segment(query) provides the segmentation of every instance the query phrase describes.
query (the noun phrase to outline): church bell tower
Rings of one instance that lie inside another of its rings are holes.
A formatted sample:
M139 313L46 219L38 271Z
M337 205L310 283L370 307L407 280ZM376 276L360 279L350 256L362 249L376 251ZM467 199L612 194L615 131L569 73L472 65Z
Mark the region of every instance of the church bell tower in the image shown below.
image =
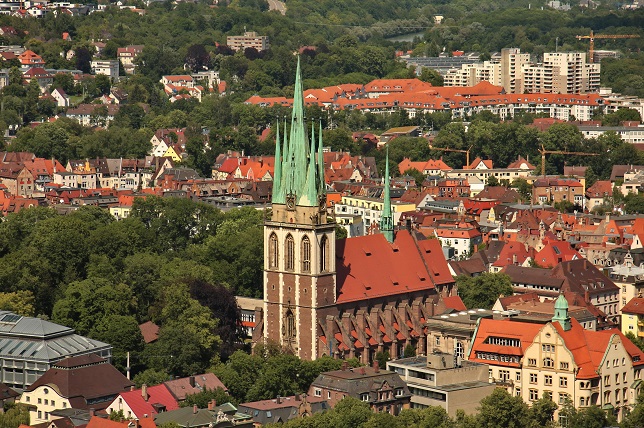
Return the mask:
M324 350L320 349L318 320L324 318L328 309L332 308L336 302L335 224L327 219L321 123L316 137L313 122L309 135L304 116L304 105L300 63L298 57L292 116L289 131L284 121L282 133L278 122L277 130L271 218L264 224L264 338L282 345L304 359L316 359Z

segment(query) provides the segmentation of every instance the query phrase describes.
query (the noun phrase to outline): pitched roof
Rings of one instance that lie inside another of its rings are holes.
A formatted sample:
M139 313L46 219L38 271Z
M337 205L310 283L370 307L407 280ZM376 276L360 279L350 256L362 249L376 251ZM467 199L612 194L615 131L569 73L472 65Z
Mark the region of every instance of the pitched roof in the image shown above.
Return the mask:
M164 384L170 392L178 401L182 401L189 395L201 392L205 390L214 390L220 388L226 391L227 389L225 386L214 373L206 373L182 378L164 382Z
M622 308L621 312L625 314L631 314L644 315L644 298L640 297L634 297Z
M382 234L377 234L339 240L336 244L338 296L337 303L341 303L408 292L433 289L436 284L448 284L454 281L451 275L438 239L416 240L407 230L401 230L396 233L393 244L390 244Z
M136 417L140 418L146 415L156 415L158 412L154 405L161 404L167 411L179 409L178 402L165 385L159 385L146 387L147 399L143 396L142 389L132 390L134 391L121 392L120 396L128 405Z
M43 385L55 385L61 396L68 398L73 408L88 409L88 401L93 400L91 407L99 410L108 406L110 400L99 401L104 398L114 396L128 389L135 384L129 380L114 367L105 360L93 354L68 358L57 363L35 382L26 389L30 392Z
M138 326L145 342L146 343L151 343L157 340L159 336L159 326L151 321L148 321Z

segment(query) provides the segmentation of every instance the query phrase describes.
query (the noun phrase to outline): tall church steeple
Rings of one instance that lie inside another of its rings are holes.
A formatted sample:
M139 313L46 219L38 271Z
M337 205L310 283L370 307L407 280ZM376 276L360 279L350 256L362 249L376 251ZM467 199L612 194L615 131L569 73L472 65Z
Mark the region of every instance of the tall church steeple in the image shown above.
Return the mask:
M303 89L301 74L300 59L298 58L290 132L288 136L285 128L283 138L284 142L282 151L279 131L276 139L275 180L272 200L273 204L286 204L291 210L295 206L315 207L319 205L323 191L323 173L324 169L322 153L322 139L321 128L316 156L316 144L314 128L312 123L310 140L306 127L304 112Z
M290 349L302 359L315 359L326 351L319 340L320 330L317 320L324 316L324 310L336 303L335 223L329 221L325 198L322 130L321 125L317 136L314 122L309 130L305 120L301 71L298 57L292 116L289 131L285 120L282 128L276 133L275 164L271 217L264 224L264 315L263 326L264 338Z
M384 182L383 199L384 199L382 215L380 221L380 232L384 235L388 242L393 243L394 239L394 231L393 218L391 206L390 193L389 164L388 151L388 147L387 146L386 158L386 162Z

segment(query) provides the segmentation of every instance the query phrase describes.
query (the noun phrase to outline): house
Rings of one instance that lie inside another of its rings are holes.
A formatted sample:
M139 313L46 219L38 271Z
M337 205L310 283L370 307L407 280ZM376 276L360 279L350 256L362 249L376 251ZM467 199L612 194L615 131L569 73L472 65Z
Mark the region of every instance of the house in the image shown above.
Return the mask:
M123 65L124 69L127 74L133 74L135 70L135 60L138 55L141 54L144 47L143 45L130 45L122 48L117 48L117 57Z
M23 79L28 85L32 80L36 80L39 86L42 93L46 91L53 82L53 76L42 67L32 67L23 74Z
M117 81L119 77L119 60L94 60L90 62L92 74L97 75L99 74L106 75L113 81Z
M18 55L18 58L23 67L27 68L30 67L44 67L45 63L41 56L38 55L34 52L30 50L27 50L22 53Z
M383 412L397 415L404 409L410 408L411 396L410 390L397 372L379 369L377 359L371 367L348 368L345 362L342 369L328 372L323 372L314 380L309 389L309 396L322 398L328 401L330 406L333 407L347 396L366 402L373 411L379 413Z
M70 98L62 88L55 88L51 93L51 95L56 101L58 107L69 107L70 105Z
M502 272L510 276L515 293L537 292L541 299L550 298L555 298L563 292L571 292L576 294L593 304L598 309L605 313L609 321L619 322L619 302L620 288L609 278L586 259L576 259L570 261L558 263L553 269L543 269L510 265L505 267Z
M480 319L469 354L468 360L488 364L490 368L490 378L500 387L506 388L511 395L522 397L524 401L531 403L540 399L544 393L561 406L569 400L574 407L580 409L595 406L612 411L620 420L638 397L644 365L644 354L617 329L594 331L584 329L568 312L568 303L562 295L555 301L555 313L551 321L546 324L536 324L508 319ZM559 423L565 423L564 419L559 419Z
M539 178L533 182L532 202L536 204L547 203L559 203L563 201L568 201L574 205L578 205L583 208L584 201L584 186L579 180L572 178L547 177L543 178Z
M166 381L163 383L173 396L179 403L185 400L188 395L194 394L208 390L214 390L221 388L222 390L227 391L226 387L214 373L205 373L204 374L194 375L187 377Z
M592 211L596 207L601 206L612 201L613 193L613 187L612 183L608 180L598 180L591 186L586 190L585 199L586 197L586 209Z
M195 406L191 407L185 407L175 410L156 414L155 421L157 425L162 425L175 424L182 428L224 428L235 427L250 428L255 426L253 419L249 414L242 413L234 406L230 403L226 403L218 407L213 399L208 405L208 409L199 409Z
M104 359L94 354L90 354L65 359L56 363L35 382L26 389L21 397L20 402L30 406L30 423L41 423L51 421L51 411L61 408L88 409L103 410L114 400L117 395L130 389L134 384Z
M457 358L453 355L440 352L428 352L427 356L421 356L399 359L387 362L387 369L400 375L403 380L407 385L411 394L411 405L415 408L424 408L428 406L438 406L444 408L451 417L456 417L457 410L461 410L468 414L473 414L477 413L481 400L491 394L497 386L489 381L488 365Z
M176 399L164 384L149 387L144 384L141 389L122 392L107 405L105 410L108 414L114 412L118 413L123 412L124 417L128 419L139 419L147 417L151 417L159 413L178 409L179 405Z
M326 399L319 397L304 394L300 395L298 394L293 396L279 397L272 399L253 402L242 403L237 407L239 412L250 415L256 427L272 423L284 423L292 419L308 417L313 414L327 410L330 408Z

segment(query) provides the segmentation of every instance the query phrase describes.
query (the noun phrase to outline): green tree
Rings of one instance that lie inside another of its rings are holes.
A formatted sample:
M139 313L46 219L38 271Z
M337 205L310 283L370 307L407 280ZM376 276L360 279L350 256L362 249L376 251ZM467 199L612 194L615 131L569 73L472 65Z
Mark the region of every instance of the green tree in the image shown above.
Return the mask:
M417 187L421 187L425 177L422 172L419 171L415 168L409 168L403 172L403 175L407 175L413 177L415 181Z
M495 302L501 295L508 296L513 294L511 278L505 274L497 273L485 273L476 277L470 277L462 275L457 277L456 280L459 295L467 308L475 309L476 308L491 309Z
M532 186L525 179L521 178L515 178L511 184L511 187L516 189L519 194L524 202L530 201L532 197Z
M529 409L527 404L519 397L513 397L504 389L496 388L491 394L482 400L477 420L477 426L484 428L494 428L498 427L517 428L529 427Z
M0 293L0 310L10 311L19 315L32 317L35 315L34 306L35 299L33 293L27 290L20 290L13 292L4 292Z
M198 393L188 395L184 401L180 403L181 407L191 407L195 405L199 408L203 409L208 407L208 403L215 400L218 405L228 403L238 406L238 401L236 400L221 388L220 387L213 390L211 389L205 389Z
M420 74L418 78L423 81L429 83L433 86L443 86L443 78L440 73L433 69L425 67L423 67Z
M552 400L548 394L544 393L542 398L534 402L530 408L530 419L535 423L537 427L549 427L554 428L556 425L554 421L554 414L558 407Z
M138 389L144 384L148 386L158 385L173 378L164 370L149 369L144 370L146 371L141 372L134 376L133 381Z

